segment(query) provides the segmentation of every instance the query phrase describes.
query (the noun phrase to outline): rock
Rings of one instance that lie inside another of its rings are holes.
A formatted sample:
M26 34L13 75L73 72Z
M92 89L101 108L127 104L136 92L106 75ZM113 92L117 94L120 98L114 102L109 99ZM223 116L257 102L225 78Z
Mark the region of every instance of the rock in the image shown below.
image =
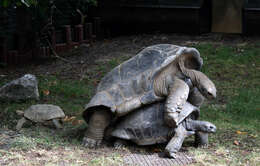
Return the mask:
M35 76L30 74L27 74L22 77L18 79L12 81L6 84L0 88L0 100L3 101L23 101L33 99L37 100L39 99L38 82Z

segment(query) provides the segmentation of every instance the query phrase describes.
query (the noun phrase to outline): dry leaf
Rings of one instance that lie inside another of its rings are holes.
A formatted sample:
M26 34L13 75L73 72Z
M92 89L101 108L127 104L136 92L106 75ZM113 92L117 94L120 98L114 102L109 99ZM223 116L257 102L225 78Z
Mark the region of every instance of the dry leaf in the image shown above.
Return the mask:
M257 135L250 134L249 136L255 138L257 138Z
M161 149L156 148L152 150L154 153L162 152L161 151Z
M65 116L63 119L64 122L66 122L68 118L68 116Z
M50 91L48 90L43 90L43 94L46 96L48 96L50 93Z
M80 124L84 123L84 121L82 120L78 120L79 125Z
M233 145L237 145L238 147L239 143L236 139L233 143L235 144Z
M238 130L235 132L240 135L244 135L248 133L246 132L242 132Z
M83 120L76 120L76 119L72 121L72 125L78 125L83 123Z
M75 119L77 118L74 116L70 116L72 117L64 116L66 117L62 120L65 122L69 122L74 120Z
M57 85L57 81L53 81L52 84L53 85Z

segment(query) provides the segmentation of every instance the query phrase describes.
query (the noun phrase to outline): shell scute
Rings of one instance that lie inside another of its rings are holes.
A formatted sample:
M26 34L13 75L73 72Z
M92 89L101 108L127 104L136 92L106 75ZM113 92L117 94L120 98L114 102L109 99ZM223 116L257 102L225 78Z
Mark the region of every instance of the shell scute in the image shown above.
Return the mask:
M42 122L53 119L58 118L64 118L65 116L65 115L61 108L58 106L47 104L36 104L38 105L33 105L28 108L24 113L24 117L31 120L35 122Z

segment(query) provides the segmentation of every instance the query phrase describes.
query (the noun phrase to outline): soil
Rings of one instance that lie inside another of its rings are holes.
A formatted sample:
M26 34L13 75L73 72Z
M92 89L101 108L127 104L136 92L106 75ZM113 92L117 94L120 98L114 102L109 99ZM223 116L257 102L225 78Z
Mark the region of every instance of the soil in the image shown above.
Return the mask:
M105 39L98 41L94 41L88 44L84 44L66 53L60 54L59 56L63 57L67 60L65 61L58 59L39 59L34 62L30 62L30 65L26 64L19 66L9 66L4 68L0 68L0 79L5 79L9 80L15 78L17 78L27 73L31 73L37 76L42 75L54 75L61 79L80 79L86 70L92 67L90 66L96 65L97 60L104 60L116 57L122 56L131 57L137 54L141 50L146 47L151 45L158 44L166 43L187 46L191 46L195 44L202 43L207 43L209 42L215 45L219 45L223 44L230 45L234 45L255 44L260 42L259 37L245 37L238 35L216 34L208 34L197 36L191 36L175 34L161 34L144 34L129 36L125 36L109 39ZM65 62L67 61L72 63Z
M111 39L105 39L87 44L84 44L77 48L75 48L67 53L58 55L66 59L69 63L59 59L43 59L27 64L19 66L9 66L4 68L0 68L0 79L6 80L10 80L21 77L23 75L29 73L39 76L54 76L60 79L81 79L86 71L89 70L96 65L98 61L105 61L120 56L129 57L135 56L139 51L148 46L155 44L159 44L166 43L187 46L191 46L200 43L211 43L215 45L220 45L224 44L238 46L236 45L255 44L260 43L258 37L250 38L237 35L209 34L198 36L193 36L170 34L141 34L143 35L124 36ZM98 150L90 150L87 152L80 152L86 149L79 149L81 157L90 160L96 157L105 156L112 152L117 152L123 155L133 151L143 151L143 149L133 148L127 148L130 150L116 150L106 146ZM75 147L60 147L57 149L49 150L48 153L43 148L43 152L31 151L24 152L23 156L28 160L31 158L43 158L44 162L46 157L50 156L54 153L59 154L60 160L56 162L65 162L67 157L66 148L71 149ZM21 135L16 132L7 129L0 131L0 148L8 150L12 139ZM162 151L162 147L149 147L147 151ZM57 165L69 165L69 163L61 163ZM5 165L4 161L0 161L0 165ZM44 163L38 165L44 165Z

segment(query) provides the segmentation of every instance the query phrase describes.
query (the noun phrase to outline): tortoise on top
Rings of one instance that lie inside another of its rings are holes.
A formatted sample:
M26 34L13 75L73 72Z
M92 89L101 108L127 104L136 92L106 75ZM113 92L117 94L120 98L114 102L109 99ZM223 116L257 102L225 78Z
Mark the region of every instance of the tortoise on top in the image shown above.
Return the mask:
M18 113L23 115L23 116L18 122L16 128L16 130L20 130L25 122L28 120L38 123L42 123L46 121L51 120L54 124L57 129L63 128L59 121L61 119L65 117L65 115L61 108L58 106L47 104L36 104L38 105L33 105L24 111L26 112L22 112Z
M166 99L164 119L167 124L172 127L176 127L184 118L178 116L189 95L190 104L196 105L198 100L195 98L202 95L209 99L216 98L216 88L212 81L202 73L197 70L201 69L203 62L198 51L194 48L190 48L167 44L160 44L148 47L143 50L134 57L116 67L104 77L98 85L96 93L91 100L85 107L85 111L83 113L83 117L89 126L83 139L83 144L87 147L99 146L103 138L105 129L107 128L113 118L123 116L134 110L143 106L149 104ZM191 89L197 89L198 90L192 90L193 93L189 93Z

